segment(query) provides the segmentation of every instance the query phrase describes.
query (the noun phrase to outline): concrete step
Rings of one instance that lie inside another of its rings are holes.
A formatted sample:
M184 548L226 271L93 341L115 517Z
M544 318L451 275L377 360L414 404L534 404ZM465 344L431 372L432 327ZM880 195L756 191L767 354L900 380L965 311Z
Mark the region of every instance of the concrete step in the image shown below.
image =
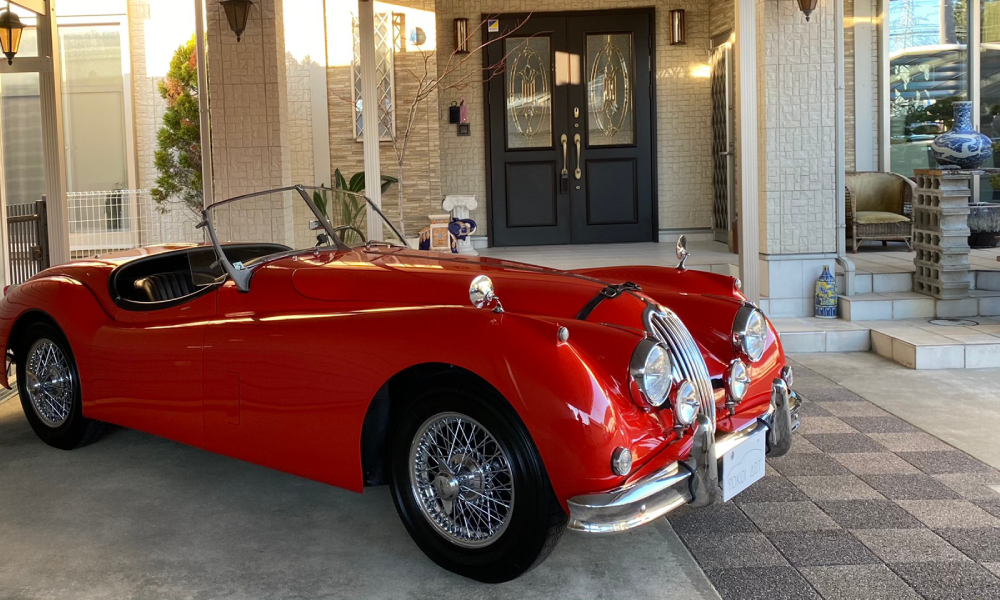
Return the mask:
M872 350L878 354L910 368L919 370L934 369L1000 368L1000 321L981 319L971 321L977 325L963 326L946 326L934 325L923 319L890 322L886 321L865 323L871 330Z
M771 319L778 332L785 352L792 353L837 352L863 352L871 349L870 329L861 325L837 319L823 319L810 317L784 318Z
M1000 315L1000 292L980 290L973 290L969 298L949 300L939 300L914 292L904 292L857 294L853 296L839 296L839 307L841 319L852 321L865 321L898 320L916 318L955 318Z

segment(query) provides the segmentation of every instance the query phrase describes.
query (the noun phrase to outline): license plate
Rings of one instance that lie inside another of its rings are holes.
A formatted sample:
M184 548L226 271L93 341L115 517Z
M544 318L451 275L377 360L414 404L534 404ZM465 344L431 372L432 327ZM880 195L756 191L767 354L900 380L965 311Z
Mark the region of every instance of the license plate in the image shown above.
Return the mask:
M723 501L729 500L765 476L765 431L761 430L748 438L726 453L723 459Z

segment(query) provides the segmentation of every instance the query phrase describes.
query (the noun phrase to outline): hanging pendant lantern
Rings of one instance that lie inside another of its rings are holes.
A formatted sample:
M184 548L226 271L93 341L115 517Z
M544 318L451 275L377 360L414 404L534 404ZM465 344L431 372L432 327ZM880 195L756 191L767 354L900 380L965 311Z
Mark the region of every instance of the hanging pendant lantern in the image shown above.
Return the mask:
M800 9L805 16L807 22L810 21L810 17L813 12L818 6L818 0L797 0Z
M224 9L231 30L237 35L237 42L240 42L247 25L251 9L254 3L250 0L219 0Z
M11 65L14 57L18 52L24 27L17 14L11 11L9 3L7 9L0 13L0 46L4 55L7 57L9 66Z

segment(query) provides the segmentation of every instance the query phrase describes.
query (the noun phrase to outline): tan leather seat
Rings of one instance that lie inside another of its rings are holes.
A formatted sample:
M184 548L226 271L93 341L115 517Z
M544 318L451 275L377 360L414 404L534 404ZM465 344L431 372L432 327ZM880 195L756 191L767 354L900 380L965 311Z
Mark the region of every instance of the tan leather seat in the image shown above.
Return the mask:
M146 302L165 302L193 294L196 290L189 274L175 273L163 273L144 277L135 281L135 288Z

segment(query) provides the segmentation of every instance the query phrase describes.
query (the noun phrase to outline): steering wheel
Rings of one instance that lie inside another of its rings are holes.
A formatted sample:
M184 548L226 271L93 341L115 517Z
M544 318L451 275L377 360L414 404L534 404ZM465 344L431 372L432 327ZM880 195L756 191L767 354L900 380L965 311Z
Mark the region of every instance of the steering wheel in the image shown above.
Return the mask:
M332 228L332 231L338 234L342 231L354 231L360 238L362 243L367 243L367 239L364 233L360 229L353 225L343 225Z

